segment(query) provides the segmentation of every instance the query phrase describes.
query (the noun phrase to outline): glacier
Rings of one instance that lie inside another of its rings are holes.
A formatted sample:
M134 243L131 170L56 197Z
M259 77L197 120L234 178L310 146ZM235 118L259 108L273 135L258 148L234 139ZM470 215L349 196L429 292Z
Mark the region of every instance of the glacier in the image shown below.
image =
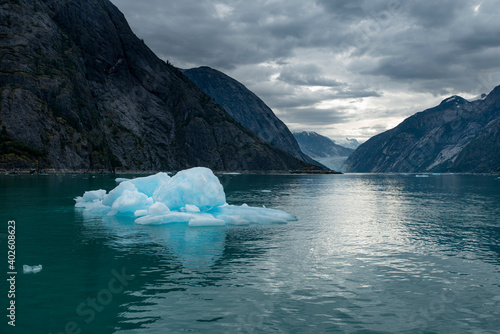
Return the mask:
M175 223L184 223L192 227L235 225L264 224L284 224L298 219L293 215L279 210L249 206L245 204L238 206L227 204L224 190L218 178L209 168L201 167L195 167L178 172L172 177L162 172L150 176L131 179L117 178L118 185L108 193L103 189L87 191L81 196L75 198L75 207L80 208L89 213L99 215L132 217L137 224L152 225Z

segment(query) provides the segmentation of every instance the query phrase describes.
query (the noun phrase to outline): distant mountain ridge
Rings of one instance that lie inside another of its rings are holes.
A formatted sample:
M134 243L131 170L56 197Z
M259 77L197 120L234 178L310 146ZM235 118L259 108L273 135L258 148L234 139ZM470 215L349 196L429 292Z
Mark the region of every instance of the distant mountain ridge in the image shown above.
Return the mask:
M356 148L360 146L360 144L357 139L351 138L346 138L342 139L334 139L335 144L348 148L355 150Z
M311 131L305 131L301 132L294 132L293 135L297 140L303 152L314 158L323 158L335 156L349 156L355 150L348 148L344 147L335 143L335 141L327 137Z
M219 71L203 65L202 67L184 70L183 73L207 94L211 97L227 111L234 119L254 132L266 141L302 160L308 163L315 164L319 163L302 152L296 140L288 128L260 98L238 81Z
M344 147L335 143L336 142L327 137L311 131L304 131L302 132L294 132L293 135L297 140L301 149L304 153L328 167L335 170L341 171L344 169L343 165L348 156L354 152L354 149Z
M311 166L267 143L237 122L175 67L159 59L131 30L122 13L108 0L63 1L51 0L4 0L0 13L0 127L0 169L31 168L65 170L177 170L195 166L203 166L218 170L283 170L298 169Z
M346 162L348 172L479 172L483 173L500 172L500 85L489 94L471 102L459 96L453 96L444 100L437 106L418 113L408 118L396 127L373 137L359 147L349 158Z

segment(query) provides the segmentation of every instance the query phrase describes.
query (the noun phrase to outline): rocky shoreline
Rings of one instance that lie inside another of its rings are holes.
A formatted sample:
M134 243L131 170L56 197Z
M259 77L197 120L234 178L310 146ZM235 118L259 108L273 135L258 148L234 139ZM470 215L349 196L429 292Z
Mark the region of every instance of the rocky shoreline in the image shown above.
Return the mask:
M74 170L66 169L45 169L41 170L31 169L0 169L0 175L47 175L66 174L80 174L84 175L99 174L117 175L124 174L131 174L148 175L160 172L159 170L150 170L146 171L142 170L117 170L113 171L105 170L88 170L78 169ZM323 170L316 169L312 170L300 170L278 171L214 171L214 174L286 174L343 174L343 173L331 170ZM178 171L166 171L174 174Z

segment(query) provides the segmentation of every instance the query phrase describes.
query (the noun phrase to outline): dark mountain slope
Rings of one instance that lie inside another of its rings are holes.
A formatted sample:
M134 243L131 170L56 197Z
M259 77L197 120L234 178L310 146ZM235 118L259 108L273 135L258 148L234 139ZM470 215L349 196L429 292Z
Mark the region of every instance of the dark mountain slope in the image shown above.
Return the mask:
M489 121L486 125L467 145L458 155L454 163L450 168L450 171L455 172L465 171L470 172L484 173L491 172L500 173L500 85L491 93L487 97L482 104L486 120Z
M314 159L319 158L325 158L338 156L342 156L347 157L355 150L348 148L336 144L333 140L327 137L321 135L315 132L307 131L300 132L294 133L294 136L297 140L302 151Z
M0 15L0 123L2 130L0 149L0 168L114 169L115 168L143 170L180 169L192 166L204 166L219 170L278 170L299 169L307 165L283 151L273 147L239 124L177 69L159 59L131 31L123 15L107 0L70 0L66 1L46 0L2 0Z
M355 150L353 149L347 148L337 144L331 139L315 132L307 131L295 133L293 134L297 140L302 151L309 156L324 165L333 170L344 172L345 168L344 164L349 155Z
M319 164L302 152L296 140L287 127L261 99L239 82L223 73L209 67L204 66L197 68L184 70L184 74L188 77L206 93L225 109L234 119L254 132L266 141L288 152L297 158L312 164Z
M427 171L442 172L489 172L496 171L500 168L498 154L499 137L498 133L500 122L500 87L496 87L484 100L470 102L458 96L447 98L438 106L416 114L408 118L395 128L375 136L359 147L349 158L346 162L348 171L353 172L423 172Z

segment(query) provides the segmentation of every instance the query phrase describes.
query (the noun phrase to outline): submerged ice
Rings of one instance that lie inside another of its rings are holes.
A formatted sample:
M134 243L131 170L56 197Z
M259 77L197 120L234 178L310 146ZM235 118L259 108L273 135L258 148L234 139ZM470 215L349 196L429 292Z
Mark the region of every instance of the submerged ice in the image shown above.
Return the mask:
M287 223L285 222L296 220L295 216L282 211L272 209L253 207L247 205L237 206L227 204L224 190L218 179L209 168L197 167L182 171L171 177L166 173L158 173L154 175L132 179L117 179L118 185L108 193L104 190L87 191L81 196L75 198L76 206L92 213L114 216L127 216L134 217L136 224L147 224L186 223L190 226L210 226Z
M32 266L27 265L23 265L23 273L26 274L33 273L37 273L41 271L43 267L42 266L41 264Z

